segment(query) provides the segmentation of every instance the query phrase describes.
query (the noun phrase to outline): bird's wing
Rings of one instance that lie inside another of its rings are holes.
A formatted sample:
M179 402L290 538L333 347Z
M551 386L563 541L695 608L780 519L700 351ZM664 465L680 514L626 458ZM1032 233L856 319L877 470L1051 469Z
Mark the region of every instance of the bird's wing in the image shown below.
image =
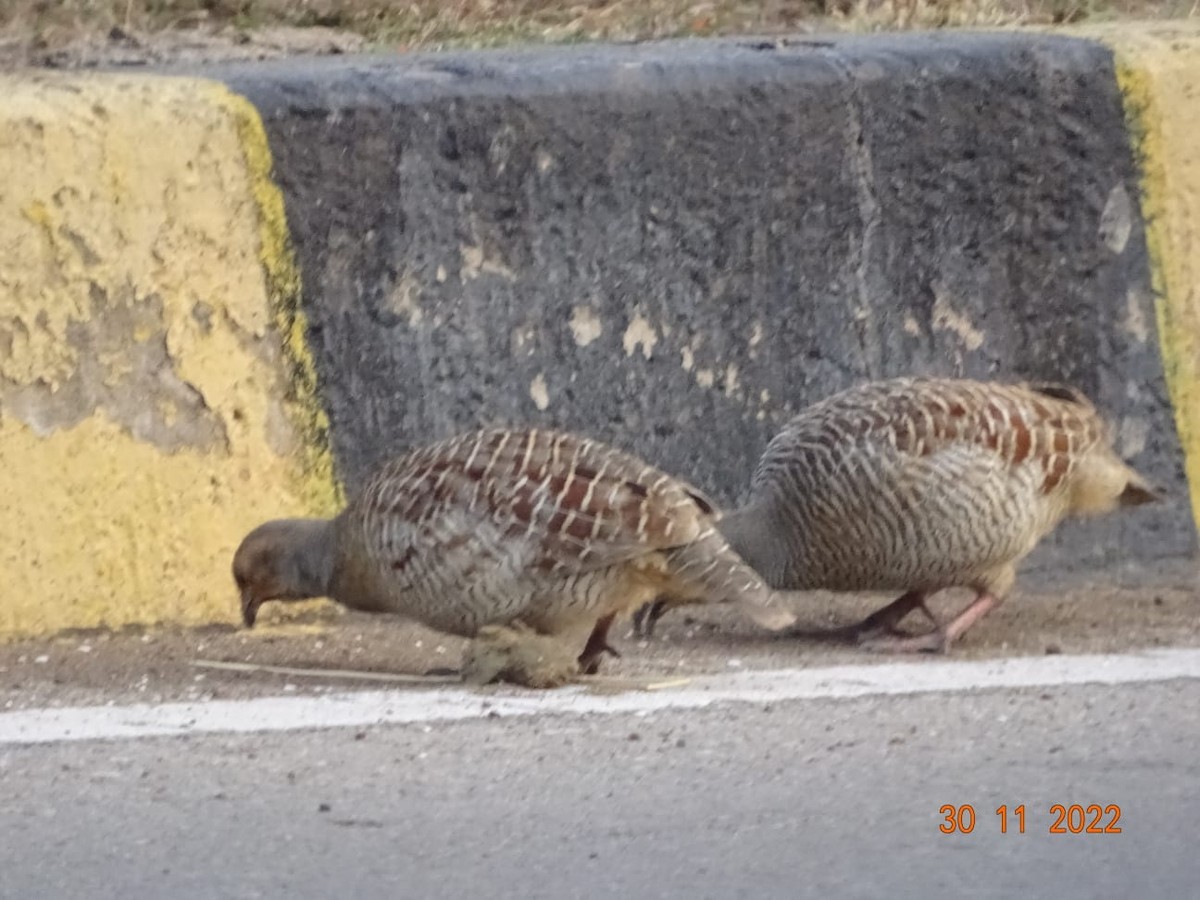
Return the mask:
M867 384L828 398L798 415L768 450L759 472L778 467L771 454L809 452L813 459L839 460L855 445L880 445L904 457L935 459L944 455L957 460L966 450L973 459L1011 472L1037 467L1042 493L1052 493L1070 474L1082 457L1107 439L1107 427L1091 403L1076 389L1055 384L1028 384L1010 385L947 379L898 379Z
M489 429L423 448L385 468L365 487L362 503L380 517L401 523L393 527L428 539L413 541L413 547L432 546L458 567L466 567L474 554L478 564L578 574L619 564L650 552L685 545L707 534L718 515L714 507L700 492L626 453L585 438L554 431Z

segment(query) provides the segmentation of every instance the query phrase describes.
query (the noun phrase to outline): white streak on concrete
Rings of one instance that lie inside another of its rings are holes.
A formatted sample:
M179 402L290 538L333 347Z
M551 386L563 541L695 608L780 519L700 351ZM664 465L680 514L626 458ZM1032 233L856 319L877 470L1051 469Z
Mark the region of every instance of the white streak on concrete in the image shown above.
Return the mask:
M0 714L0 746L83 740L120 740L163 736L263 732L392 724L445 722L490 716L598 715L707 707L716 704L842 699L876 695L901 695L1095 684L1111 685L1200 678L1200 649L1165 649L1118 655L1024 657L977 661L914 660L905 662L806 669L750 671L698 677L680 689L602 695L577 687L539 693L515 689L475 690L461 687L350 692L317 696L268 697L243 700L145 705L31 709Z

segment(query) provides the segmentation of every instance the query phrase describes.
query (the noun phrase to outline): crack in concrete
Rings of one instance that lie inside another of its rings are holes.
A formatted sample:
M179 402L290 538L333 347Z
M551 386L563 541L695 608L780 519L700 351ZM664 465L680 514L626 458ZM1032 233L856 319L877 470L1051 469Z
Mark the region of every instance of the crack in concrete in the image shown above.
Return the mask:
M877 301L871 295L870 278L881 220L881 206L875 190L875 178L871 147L866 137L865 120L865 105L856 71L837 50L821 48L820 52L846 80L848 119L846 133L850 166L854 176L855 197L862 224L861 239L851 243L851 254L858 305L847 304L862 356L862 362L867 378L879 378L882 372L879 336L871 312Z

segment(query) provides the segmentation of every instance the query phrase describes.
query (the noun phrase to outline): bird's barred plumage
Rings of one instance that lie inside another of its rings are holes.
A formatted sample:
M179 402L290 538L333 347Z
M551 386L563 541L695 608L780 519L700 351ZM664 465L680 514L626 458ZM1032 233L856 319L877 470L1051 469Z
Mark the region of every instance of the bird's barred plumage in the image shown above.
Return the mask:
M718 526L731 545L775 590L896 591L926 593L962 585L999 598L1011 587L1017 565L1064 517L1102 512L1155 499L1155 491L1114 453L1110 428L1087 398L1073 388L1054 384L1005 384L946 378L900 378L857 385L810 406L797 415L771 440L754 473L748 503L726 516ZM650 622L671 603L657 605Z
M955 379L907 378L866 384L822 400L793 419L770 443L752 480L751 497L770 503L786 521L798 541L780 581L793 588L821 587L844 590L899 589L968 581L1022 557L1065 516L1088 506L1089 493L1109 493L1114 502L1125 487L1130 471L1112 452L1107 426L1089 401L1073 389L1050 385L1007 385Z
M628 454L593 440L558 431L488 429L421 448L379 468L335 522L340 566L334 577L335 588L348 597L367 598L360 605L400 612L447 632L470 635L486 624L519 620L547 633L635 606L655 592L770 606L774 597L758 576L732 552L715 527L719 512L698 490Z

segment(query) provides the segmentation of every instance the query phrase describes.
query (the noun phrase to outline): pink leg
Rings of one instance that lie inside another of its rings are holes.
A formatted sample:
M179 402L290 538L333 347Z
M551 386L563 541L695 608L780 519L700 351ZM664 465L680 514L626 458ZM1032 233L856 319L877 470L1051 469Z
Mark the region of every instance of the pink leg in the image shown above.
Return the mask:
M1000 598L988 592L980 592L974 601L945 626L941 626L926 634L911 637L893 636L886 636L862 642L862 646L872 650L898 652L947 652L953 642L1000 603Z

